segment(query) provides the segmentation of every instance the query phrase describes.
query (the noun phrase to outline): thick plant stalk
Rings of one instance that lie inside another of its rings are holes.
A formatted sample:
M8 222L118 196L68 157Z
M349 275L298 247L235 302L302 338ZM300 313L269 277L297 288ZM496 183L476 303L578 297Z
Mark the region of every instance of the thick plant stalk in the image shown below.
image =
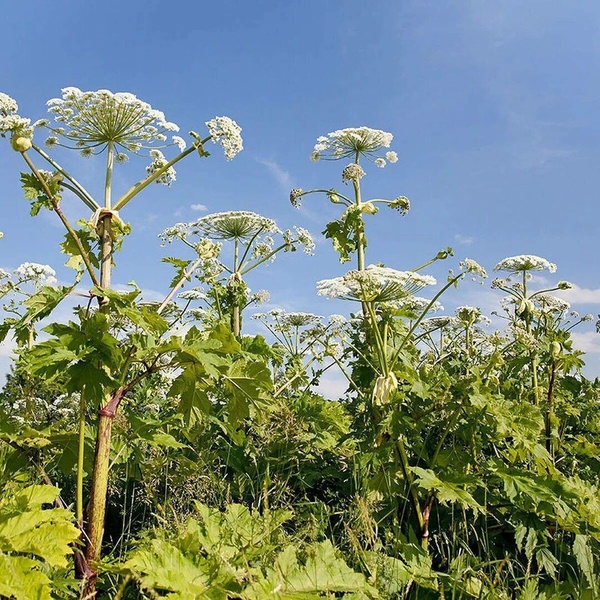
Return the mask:
M93 570L93 575L86 583L86 597L95 598L95 581L97 574L96 565L101 555L102 539L104 531L104 527L110 458L112 423L120 403L128 389L126 386L122 386L111 395L107 404L99 411L92 483L88 508L87 542L85 552L86 560Z
M548 453L552 454L552 427L553 405L553 401L555 382L557 364L553 359L551 367L547 398L547 404L545 418L545 443Z

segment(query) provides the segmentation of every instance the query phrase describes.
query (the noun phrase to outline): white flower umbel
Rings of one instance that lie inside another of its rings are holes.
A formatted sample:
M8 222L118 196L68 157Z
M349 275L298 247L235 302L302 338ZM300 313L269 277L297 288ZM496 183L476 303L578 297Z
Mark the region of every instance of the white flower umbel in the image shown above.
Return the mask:
M481 308L470 306L458 306L455 311L455 318L466 325L472 325L478 323L482 323L486 325L490 324L490 319L481 313Z
M189 225L192 232L201 235L217 239L229 240L238 239L250 239L259 234L269 234L282 233L274 220L249 211L228 211L204 216Z
M57 281L55 277L56 273L50 266L36 263L27 262L20 265L14 272L15 277L21 282L31 282L37 285L55 285Z
M75 87L63 88L61 98L52 99L47 103L49 111L58 125L45 124L54 138L66 140L63 145L80 149L84 155L97 154L101 152L110 144L126 152L138 153L142 149L164 144L167 139L166 133L179 130L178 126L166 120L162 112L154 109L131 93L113 93L109 90L83 91Z
M403 299L389 303L389 307L396 310L406 310L412 312L420 313L428 308L428 312L438 312L444 310L444 308L441 303L437 301L433 302L429 299L417 296L409 296Z
M221 117L216 117L206 122L207 127L214 143L218 143L222 146L225 156L229 160L233 159L237 154L243 150L243 141L241 135L241 127L235 121L228 117L223 116Z
M314 255L314 250L316 245L312 236L309 231L301 227L293 226L294 231L290 230L286 230L284 233L284 239L291 247L291 249L295 249L294 246L297 243L301 244L304 248L304 253L311 256Z
M531 271L540 271L547 270L551 273L555 273L557 268L556 265L541 257L533 255L519 255L517 256L509 257L502 260L494 266L494 271L505 271L513 273L521 273Z
M13 98L6 94L0 91L0 116L7 116L10 114L16 113L18 110L18 104Z
M203 300L207 298L206 294L199 288L192 288L192 289L184 291L178 294L178 297L185 300Z
M479 277L482 280L487 278L487 273L484 267L483 267L473 259L466 258L459 263L459 267L464 271L472 274L473 281L477 281ZM483 284L483 281L479 282Z
M168 163L168 162L161 151L157 149L151 149L150 154L154 161L146 168L146 172L150 175L164 168ZM176 171L171 165L154 181L158 184L161 184L169 186L176 180ZM117 157L122 156L126 159L126 155L119 154Z
M373 161L379 166L385 166L386 162L396 162L398 158L396 152L386 152L383 156L379 156L382 149L389 148L394 136L387 132L366 127L357 128L347 128L331 132L326 136L319 137L311 155L312 161L325 160L337 160L347 158L351 158L354 162L358 162L360 156L364 156Z
M456 318L451 316L438 316L436 317L432 317L422 320L419 326L421 330L425 333L427 333L452 325L456 323Z
M0 92L0 136L5 137L6 133L11 132L11 144L16 151L23 151L28 150L31 146L31 139L33 136L33 129L30 125L30 119L22 117L17 114L18 106L17 102L7 94Z
M570 308L570 303L562 299L552 295L544 293L534 295L533 302L540 311L548 313L560 313L558 314L566 313Z
M416 292L427 285L436 285L436 280L431 276L409 271L399 271L390 268L370 265L363 271L353 270L338 278L322 280L317 283L318 294L331 298L335 298L366 302L386 302L400 300Z

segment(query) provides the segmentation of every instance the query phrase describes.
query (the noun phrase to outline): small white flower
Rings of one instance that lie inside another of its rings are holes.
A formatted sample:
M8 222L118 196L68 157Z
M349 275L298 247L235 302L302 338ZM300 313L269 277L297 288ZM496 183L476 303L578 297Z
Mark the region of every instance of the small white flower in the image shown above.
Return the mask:
M16 113L18 110L18 105L16 101L11 97L4 93L0 92L0 115L7 116L12 113Z
M484 267L483 267L473 259L466 258L459 263L459 267L466 273L471 273L473 281L477 281L479 277L482 280L487 278L487 273ZM483 283L483 281L480 282Z
M178 136L173 136L172 139L173 143L177 146L180 151L181 152L182 152L186 149L187 145L185 141L182 137Z
M375 159L375 165L380 168L384 168L386 164L386 160L380 157Z
M342 181L346 182L351 181L357 181L364 177L365 173L361 166L355 163L351 163L344 168L342 172Z
M225 116L221 117L216 117L211 120L206 122L207 127L214 143L219 143L223 148L227 160L233 159L243 148L243 141L241 135L241 127L234 121L228 117Z
M385 157L388 162L392 163L396 163L398 160L398 156L396 152L394 151L390 151L386 153Z
M153 159L153 161L150 165L146 167L146 172L150 175L164 168L168 163L168 162L160 150L152 149L149 154ZM171 165L154 181L158 184L161 184L169 186L176 180L176 171Z
M300 208L301 204L301 203L300 199L303 194L303 190L300 188L295 188L290 191L290 202L294 208Z

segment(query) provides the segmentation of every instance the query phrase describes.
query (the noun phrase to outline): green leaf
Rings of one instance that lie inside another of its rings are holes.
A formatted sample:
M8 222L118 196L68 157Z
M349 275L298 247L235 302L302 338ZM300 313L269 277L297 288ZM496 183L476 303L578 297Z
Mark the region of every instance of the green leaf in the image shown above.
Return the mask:
M202 364L192 363L185 368L173 381L168 393L170 397L180 398L179 410L183 415L186 425L190 426L199 421L202 415L207 415L210 413L211 405L206 392L206 372Z
M576 534L573 543L573 553L576 559L578 565L581 571L588 583L588 587L593 590L597 589L598 582L594 572L595 558L589 543L589 537L586 535Z
M123 567L136 576L148 588L181 594L181 598L203 598L209 584L210 565L206 561L199 558L193 559L185 556L180 549L160 539L155 539L150 542L150 547L136 550L126 562ZM168 594L167 598L177 598L172 594Z
M70 512L62 509L43 509L41 505L53 502L59 493L58 489L52 486L30 486L18 494L9 502L4 502L0 507L0 550L6 552L17 552L35 554L52 566L67 567L67 555L71 554L69 544L78 538L78 530L70 521L72 516Z
M17 600L52 600L51 589L51 580L43 573L37 569L39 565L38 561L22 556L13 556L0 553L0 596Z
M298 559L298 547L291 545L287 546L278 556L273 567L268 569L266 578L258 581L245 591L242 597L248 600L263 600L268 597L286 600L321 598L323 593L329 592L342 593L365 592L371 597L377 597L377 591L369 585L363 575L354 571L337 555L334 547L330 541L308 545L305 550L306 556L305 562Z
M416 484L423 489L435 492L436 497L440 503L445 504L459 503L466 508L470 508L476 511L484 511L484 507L480 505L470 493L465 488L468 486L474 486L478 485L478 480L474 477L463 476L454 474L445 476L445 480L440 479L437 474L431 470L418 467L412 467L411 470L417 477Z

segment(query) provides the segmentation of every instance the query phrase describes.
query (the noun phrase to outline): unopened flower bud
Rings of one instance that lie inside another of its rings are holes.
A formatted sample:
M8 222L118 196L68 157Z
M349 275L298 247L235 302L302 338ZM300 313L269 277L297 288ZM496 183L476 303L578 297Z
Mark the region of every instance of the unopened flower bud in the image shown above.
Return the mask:
M361 212L372 215L377 213L379 209L378 208L378 207L371 202L366 202L361 205Z
M387 404L393 392L397 389L398 383L397 379L394 373L392 371L387 377L383 376L380 376L376 379L372 396L374 404L381 406Z
M30 138L20 135L11 137L11 145L13 149L17 152L24 152L28 150L32 147L32 143Z

